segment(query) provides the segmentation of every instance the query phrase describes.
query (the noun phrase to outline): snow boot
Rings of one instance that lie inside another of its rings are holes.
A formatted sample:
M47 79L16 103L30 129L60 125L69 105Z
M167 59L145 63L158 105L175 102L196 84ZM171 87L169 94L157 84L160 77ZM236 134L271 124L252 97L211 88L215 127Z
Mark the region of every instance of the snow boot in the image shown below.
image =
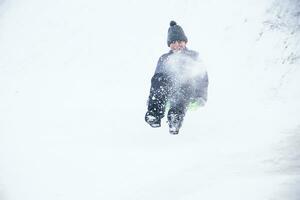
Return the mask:
M151 127L156 128L160 127L161 125L161 121L160 117L156 116L152 113L148 111L145 116L145 120Z
M170 134L171 134L175 135L179 133L179 129L181 128L183 120L183 116L179 114L177 114L171 113L173 114L169 114L168 117L169 130Z

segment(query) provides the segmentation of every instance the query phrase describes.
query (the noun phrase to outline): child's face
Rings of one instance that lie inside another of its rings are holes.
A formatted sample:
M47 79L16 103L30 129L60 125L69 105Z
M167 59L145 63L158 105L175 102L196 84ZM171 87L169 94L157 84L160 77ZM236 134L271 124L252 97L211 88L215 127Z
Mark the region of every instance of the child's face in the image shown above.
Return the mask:
M178 51L179 51L185 48L186 46L186 42L184 41L175 41L171 43L170 46L171 50L175 52Z

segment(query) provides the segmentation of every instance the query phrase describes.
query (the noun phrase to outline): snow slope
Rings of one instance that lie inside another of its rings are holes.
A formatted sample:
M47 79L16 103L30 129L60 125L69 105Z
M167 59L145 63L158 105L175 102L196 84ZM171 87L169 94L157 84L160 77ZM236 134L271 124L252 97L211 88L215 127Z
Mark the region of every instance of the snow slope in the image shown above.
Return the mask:
M139 1L135 0L117 1L74 1L1 0L0 5L0 195L0 200L107 199L144 199L176 199L192 200L196 199L265 200L299 200L299 170L300 118L299 65L300 61L299 36L299 3L295 0L282 1L278 0L204 1L189 0L183 1ZM177 137L169 134L165 123L161 129L153 129L144 122L144 117L150 82L158 57L167 51L166 39L169 20L174 20L183 27L189 39L188 47L197 50L207 66L210 80L208 103L204 108L188 113L180 133Z

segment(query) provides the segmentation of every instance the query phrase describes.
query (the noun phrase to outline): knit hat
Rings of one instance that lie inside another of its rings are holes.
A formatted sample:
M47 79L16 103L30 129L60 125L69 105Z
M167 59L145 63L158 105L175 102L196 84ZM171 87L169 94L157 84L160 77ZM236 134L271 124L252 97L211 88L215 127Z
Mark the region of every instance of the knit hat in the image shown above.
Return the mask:
M187 42L188 40L182 28L178 25L177 24L175 21L171 21L170 24L170 26L168 30L168 34L167 43L169 47L171 43L175 41L183 41Z

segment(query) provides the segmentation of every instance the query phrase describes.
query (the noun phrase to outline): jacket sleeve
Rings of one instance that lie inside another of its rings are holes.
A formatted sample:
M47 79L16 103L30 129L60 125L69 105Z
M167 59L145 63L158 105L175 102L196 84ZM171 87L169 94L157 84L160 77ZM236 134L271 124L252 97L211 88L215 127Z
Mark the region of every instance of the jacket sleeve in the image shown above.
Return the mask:
M156 90L160 89L160 87L167 89L166 87L169 87L170 82L170 78L167 73L165 67L165 59L166 59L165 55L162 55L159 59L157 63L156 69L154 74L151 80L151 90Z
M196 87L195 88L194 93L194 97L195 99L199 99L202 98L206 103L207 99L207 95L208 85L209 83L207 71L205 70L204 72L200 74L195 78L195 82L194 83ZM193 56L196 62L202 63L201 59L199 57L199 53L195 51L193 51Z
M206 103L207 99L207 95L208 85L209 84L208 75L206 71L205 74L201 76L198 77L196 81L196 84L197 86L195 90L195 98L197 99L202 98Z
M155 74L162 73L166 73L165 64L166 58L167 58L166 54L165 54L161 56L158 61L157 64L155 72Z

